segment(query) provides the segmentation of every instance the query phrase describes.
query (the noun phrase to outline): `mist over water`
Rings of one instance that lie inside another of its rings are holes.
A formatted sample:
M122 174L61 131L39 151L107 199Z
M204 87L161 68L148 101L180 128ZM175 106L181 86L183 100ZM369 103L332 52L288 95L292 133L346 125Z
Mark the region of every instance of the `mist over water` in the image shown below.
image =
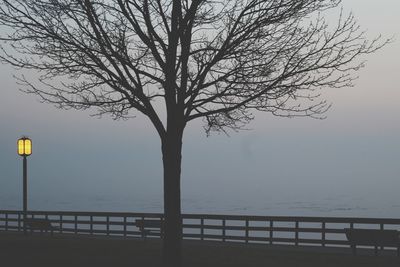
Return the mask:
M215 134L207 139L197 126L190 127L185 135L182 172L182 212L187 213L229 214L252 215L378 217L400 218L400 200L398 193L400 186L399 173L400 143L396 132L360 132L355 131L331 132L329 119L324 121L306 120L275 120L262 118L254 123L273 122L275 126L270 129L257 129L227 136ZM90 138L79 138L78 133L70 132L59 147L55 147L54 137L33 136L34 152L28 160L29 209L34 210L151 212L163 212L162 171L161 153L157 136L152 135L144 136L136 133L133 138L129 131L118 131L129 123L135 126L135 122L109 122L115 127L107 133L115 132L111 138L104 132ZM15 141L11 133L5 135L9 141L4 147L9 153L1 157L2 172L0 182L0 209L22 209L22 160L15 153Z
M362 197L342 196L335 198L324 198L311 200L306 198L282 199L275 199L266 197L263 202L259 199L253 202L247 198L247 201L240 201L233 199L225 199L221 200L213 199L182 198L183 213L210 214L249 215L274 216L316 216L331 217L335 216L346 217L375 217L400 218L400 206L398 202L387 200L375 201L363 199ZM78 211L104 211L127 212L150 212L163 213L162 199L159 197L146 197L148 198L123 197L81 196L77 198L44 198L30 199L29 205L31 210ZM5 209L20 210L19 199L12 197L0 196L1 209Z
M307 119L281 119L268 114L257 114L256 120L249 125L250 131L230 133L230 137L216 134L206 138L200 120L185 131L182 172L182 208L184 213L313 216L383 217L400 218L400 114L398 73L400 69L400 43L399 18L400 1L344 0L344 10L353 10L361 25L373 37L381 34L385 37L395 37L395 42L369 57L366 68L360 71L355 87L321 91L323 98L334 105L327 114L328 118L322 121ZM16 154L15 141L23 134L29 135L33 140L33 155L28 159L29 209L36 210L163 212L162 181L162 169L160 143L156 133L148 121L141 116L127 121L113 121L106 117L99 120L89 117L89 112L58 110L51 106L39 103L35 97L21 93L13 77L15 70L0 64L0 76L2 83L0 90L0 209L13 209L18 210L22 208L22 161Z

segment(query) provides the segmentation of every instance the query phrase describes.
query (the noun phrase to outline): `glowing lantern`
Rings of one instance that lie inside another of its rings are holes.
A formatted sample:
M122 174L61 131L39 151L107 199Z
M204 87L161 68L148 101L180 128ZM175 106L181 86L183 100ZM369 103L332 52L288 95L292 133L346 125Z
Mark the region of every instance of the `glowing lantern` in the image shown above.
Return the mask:
M26 137L23 137L19 139L17 143L17 151L20 156L28 156L32 154L32 143L31 139L30 139Z

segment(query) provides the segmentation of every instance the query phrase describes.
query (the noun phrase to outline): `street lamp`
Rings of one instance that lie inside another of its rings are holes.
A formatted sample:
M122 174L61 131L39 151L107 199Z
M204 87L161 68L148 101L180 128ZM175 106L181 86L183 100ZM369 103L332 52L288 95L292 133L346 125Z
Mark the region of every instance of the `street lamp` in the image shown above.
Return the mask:
M27 208L27 157L31 155L32 153L32 140L27 137L23 137L17 140L17 154L23 157L23 222L24 220L23 226L25 236L27 234L26 229L25 220L26 222Z

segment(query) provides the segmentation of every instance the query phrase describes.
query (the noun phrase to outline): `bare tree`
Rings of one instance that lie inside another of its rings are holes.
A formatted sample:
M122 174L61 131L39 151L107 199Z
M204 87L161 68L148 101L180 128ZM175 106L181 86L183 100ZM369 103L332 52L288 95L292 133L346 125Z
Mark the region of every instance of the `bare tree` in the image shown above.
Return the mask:
M323 117L329 106L319 95L319 89L351 86L357 70L363 66L362 56L373 52L386 43L379 38L368 41L351 14L345 15L341 11L334 25L327 22L323 15L326 11L338 8L341 0L173 0L0 0L0 12L2 61L18 68L37 71L40 75L37 81L27 80L22 76L18 80L26 85L26 91L38 95L44 101L62 108L86 109L96 107L99 115L108 114L117 119L129 117L131 110L137 110L149 118L160 136L164 171L164 209L165 217L164 262L166 266L180 266L182 229L180 187L182 138L188 122L200 118L204 120L206 132L215 131L238 130L252 120L256 111L265 111L280 116L298 116Z

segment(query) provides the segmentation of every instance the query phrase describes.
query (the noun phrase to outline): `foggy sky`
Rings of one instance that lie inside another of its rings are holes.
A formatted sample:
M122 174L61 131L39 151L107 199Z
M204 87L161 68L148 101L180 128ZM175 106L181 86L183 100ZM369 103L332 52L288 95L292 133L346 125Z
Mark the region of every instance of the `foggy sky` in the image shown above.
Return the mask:
M326 197L355 196L363 200L400 204L398 197L400 186L400 92L399 88L400 62L400 2L396 0L343 0L344 11L353 11L360 25L367 30L370 38L381 34L386 38L395 37L395 42L374 54L367 56L367 66L359 72L359 77L354 88L331 89L322 91L323 97L333 104L327 119L321 121L307 118L288 119L274 117L269 113L258 114L256 119L248 127L252 130L233 133L229 136L214 134L206 138L201 121L190 124L186 130L184 140L182 174L182 193L184 201L206 201L212 199L223 202L252 203L256 201L292 199L318 199ZM18 86L12 76L15 72L12 68L2 65L0 71L0 209L20 208L21 202L11 204L3 199L18 198L22 191L22 162L16 153L16 140L23 135L27 135L33 139L33 154L29 159L29 199L66 199L85 196L113 198L117 195L122 197L135 196L145 199L162 199L162 171L160 142L151 124L142 116L125 121L114 121L106 117L99 119L90 117L91 112L59 110L49 105L39 103L37 97L19 92ZM40 202L35 202L33 208L41 208Z

